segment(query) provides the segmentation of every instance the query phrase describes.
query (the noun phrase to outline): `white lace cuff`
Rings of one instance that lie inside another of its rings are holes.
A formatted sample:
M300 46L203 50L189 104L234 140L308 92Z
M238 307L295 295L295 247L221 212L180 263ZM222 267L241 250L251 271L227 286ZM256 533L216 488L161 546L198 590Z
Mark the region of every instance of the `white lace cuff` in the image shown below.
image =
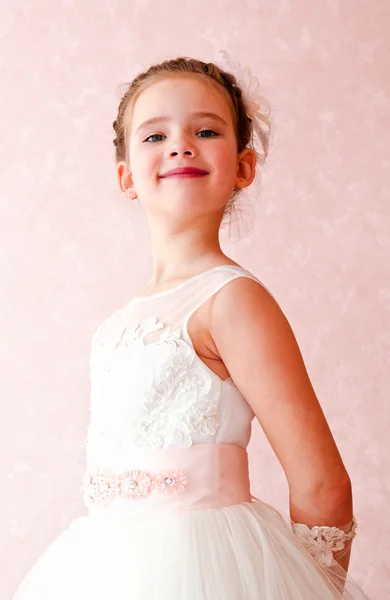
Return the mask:
M319 565L329 567L337 562L334 557L334 553L344 550L352 541L356 534L357 522L353 515L352 522L343 528L324 526L315 526L310 529L307 525L298 523L292 523L292 529L294 533L300 540Z

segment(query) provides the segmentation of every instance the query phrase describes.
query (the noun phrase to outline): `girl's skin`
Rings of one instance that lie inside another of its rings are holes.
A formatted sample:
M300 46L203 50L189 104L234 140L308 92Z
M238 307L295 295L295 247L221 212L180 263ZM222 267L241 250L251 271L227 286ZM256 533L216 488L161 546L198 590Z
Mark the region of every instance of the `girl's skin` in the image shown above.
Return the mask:
M248 187L254 179L256 159L254 151L248 147L238 155L230 107L223 93L207 85L195 75L175 74L158 80L141 93L135 104L129 140L129 167L123 161L117 164L117 175L120 189L131 198L136 193L146 212L151 232L154 268L151 281L142 295L149 295L171 288L186 279L217 265L237 264L223 253L219 243L219 229L224 209L235 187ZM353 509L351 483L311 383L295 336L282 310L262 286L249 278L237 278L222 289L193 313L187 326L198 356L220 377L225 380L230 376L253 410L284 470L289 487L291 520L311 526L317 525L342 526L351 521ZM207 170L206 177L160 178L167 170L183 166L192 166ZM224 120L226 125L193 115L199 111L212 112ZM138 129L146 120L163 116L168 119ZM340 563L347 571L350 553Z

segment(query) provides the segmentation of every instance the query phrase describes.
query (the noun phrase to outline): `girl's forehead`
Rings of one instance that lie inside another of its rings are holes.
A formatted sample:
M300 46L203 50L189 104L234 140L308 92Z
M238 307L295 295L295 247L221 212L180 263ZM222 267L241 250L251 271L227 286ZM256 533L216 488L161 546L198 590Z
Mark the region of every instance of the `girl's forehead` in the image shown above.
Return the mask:
M162 78L155 81L143 90L135 102L133 109L133 122L143 119L146 115L152 117L154 112L161 109L173 112L180 110L180 112L209 111L225 113L229 113L229 106L222 89L219 92L217 85L209 84L204 81L200 78L193 75L187 76L180 74L180 76L176 75Z

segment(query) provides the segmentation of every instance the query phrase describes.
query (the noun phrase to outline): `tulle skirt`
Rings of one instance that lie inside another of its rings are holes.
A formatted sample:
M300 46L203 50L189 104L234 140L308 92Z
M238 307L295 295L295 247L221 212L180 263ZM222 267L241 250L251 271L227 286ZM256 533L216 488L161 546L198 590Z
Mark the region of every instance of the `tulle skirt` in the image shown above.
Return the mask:
M334 569L320 567L303 546L279 511L264 502L256 500L218 508L187 510L139 517L113 508L76 518L41 555L19 585L13 600L298 600L368 599L365 593L339 565Z

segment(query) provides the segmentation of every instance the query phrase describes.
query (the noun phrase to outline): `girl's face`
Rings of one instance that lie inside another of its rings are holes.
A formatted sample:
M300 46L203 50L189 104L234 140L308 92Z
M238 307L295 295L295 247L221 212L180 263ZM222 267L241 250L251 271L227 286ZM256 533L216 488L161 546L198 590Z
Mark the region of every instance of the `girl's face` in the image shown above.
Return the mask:
M220 217L237 181L239 165L232 115L227 100L222 93L206 84L195 76L175 75L156 82L142 92L135 103L130 128L128 177L119 165L118 176L123 189L129 188L135 191L148 214L154 218L168 220L171 225L196 220L200 217L211 216L211 212ZM207 175L200 177L161 177L168 171L178 167L195 167L206 171ZM146 124L151 118L155 122Z

